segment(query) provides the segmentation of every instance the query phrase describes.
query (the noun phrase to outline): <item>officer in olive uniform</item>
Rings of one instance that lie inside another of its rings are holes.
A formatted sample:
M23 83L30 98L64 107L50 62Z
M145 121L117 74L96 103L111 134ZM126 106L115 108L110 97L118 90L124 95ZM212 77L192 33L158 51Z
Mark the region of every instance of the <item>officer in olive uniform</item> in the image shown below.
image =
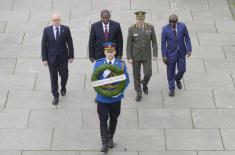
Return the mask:
M135 12L137 21L137 23L130 27L128 31L127 46L127 58L129 63L132 64L133 68L134 82L135 89L137 92L136 100L137 102L141 101L142 97L142 92L141 83L143 86L143 90L145 94L148 94L148 83L152 74L152 61L151 44L152 46L153 56L153 60L156 61L157 59L158 54L158 50L157 41L155 33L154 26L144 22L146 12L142 11L137 11L139 12ZM141 63L143 65L144 77L142 81L140 72L141 68Z

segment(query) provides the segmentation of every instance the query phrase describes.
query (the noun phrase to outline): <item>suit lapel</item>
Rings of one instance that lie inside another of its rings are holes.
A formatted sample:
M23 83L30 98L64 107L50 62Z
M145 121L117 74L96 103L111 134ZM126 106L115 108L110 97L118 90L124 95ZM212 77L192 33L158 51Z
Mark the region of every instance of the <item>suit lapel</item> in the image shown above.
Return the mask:
M104 33L102 21L100 21L98 25L99 27L99 28L98 31L99 29L101 36L102 34L102 36L105 41L105 34Z
M175 38L174 30L173 29L171 25L169 23L169 27L172 37L173 35L176 42L177 40L177 38ZM178 38L178 29L179 29L177 24L177 36Z
M179 23L177 23L177 37L179 40L179 34L180 28L181 28Z
M62 24L60 27L60 31L59 42L61 40L62 36L63 34L64 36L64 28Z

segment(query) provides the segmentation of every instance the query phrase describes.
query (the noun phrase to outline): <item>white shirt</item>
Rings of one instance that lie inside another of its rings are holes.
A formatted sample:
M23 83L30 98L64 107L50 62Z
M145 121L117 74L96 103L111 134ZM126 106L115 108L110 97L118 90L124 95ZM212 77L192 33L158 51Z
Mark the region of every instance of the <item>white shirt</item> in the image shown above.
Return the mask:
M55 40L57 38L56 33L56 29L57 27L53 25L53 29ZM59 35L60 34L61 28L60 24L58 27L59 31Z
M106 26L102 21L103 29L104 33L105 32L105 28L107 25L107 29L109 33L109 22Z
M113 65L115 61L115 59L114 57L111 61L112 66ZM106 58L107 63L109 64L110 60Z

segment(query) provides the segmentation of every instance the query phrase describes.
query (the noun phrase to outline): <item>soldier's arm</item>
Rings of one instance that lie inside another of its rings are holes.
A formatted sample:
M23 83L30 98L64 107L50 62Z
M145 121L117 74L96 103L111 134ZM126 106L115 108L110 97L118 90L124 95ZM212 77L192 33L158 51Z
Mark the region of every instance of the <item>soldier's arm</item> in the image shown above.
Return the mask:
M187 50L187 52L191 53L192 51L191 41L189 35L186 25L184 25L185 27L184 33L186 46Z
M126 81L125 88L127 88L127 86L128 86L130 82L129 75L127 71L127 68L124 62L123 61L124 65L124 73L126 77Z
M152 26L152 31L151 35L152 43L153 52L153 56L156 57L158 56L158 49L157 40L154 28L154 26Z
M132 33L131 26L128 31L127 44L126 50L127 58L128 60L132 59Z

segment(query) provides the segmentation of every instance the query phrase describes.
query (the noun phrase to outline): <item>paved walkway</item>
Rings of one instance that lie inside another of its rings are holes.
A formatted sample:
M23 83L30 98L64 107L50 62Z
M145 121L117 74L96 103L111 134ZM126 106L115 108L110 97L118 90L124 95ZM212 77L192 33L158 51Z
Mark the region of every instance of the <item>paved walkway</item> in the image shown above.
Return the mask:
M90 77L92 70L92 64L88 61L87 42L91 23L99 19L101 9L106 8L111 9L112 19L120 21L124 35L124 42L126 46L127 29L135 20L133 12L139 9L147 11L147 21L154 24L160 48L160 39L161 27L168 22L169 13L178 13L180 21L187 23L193 46L192 56L187 62L187 72L183 81L184 90L177 90L175 98L168 98L167 91L166 70L160 58L158 62L153 64L153 76L150 83L150 92L148 96L144 95L141 103L134 102L135 94L132 81L126 93L126 97L123 101L121 114L115 139L116 143L115 149L108 154L113 155L235 155L235 149L235 23L226 0L98 0L0 0L0 141L0 155L99 155L100 143L97 114L94 99L95 94L91 86ZM75 62L70 65L70 75L67 96L62 98L58 108L52 107L50 90L48 69L42 66L40 55L40 44L43 29L48 23L52 10L59 10L62 15L63 23L70 25L75 47ZM131 65L127 70L132 74Z

